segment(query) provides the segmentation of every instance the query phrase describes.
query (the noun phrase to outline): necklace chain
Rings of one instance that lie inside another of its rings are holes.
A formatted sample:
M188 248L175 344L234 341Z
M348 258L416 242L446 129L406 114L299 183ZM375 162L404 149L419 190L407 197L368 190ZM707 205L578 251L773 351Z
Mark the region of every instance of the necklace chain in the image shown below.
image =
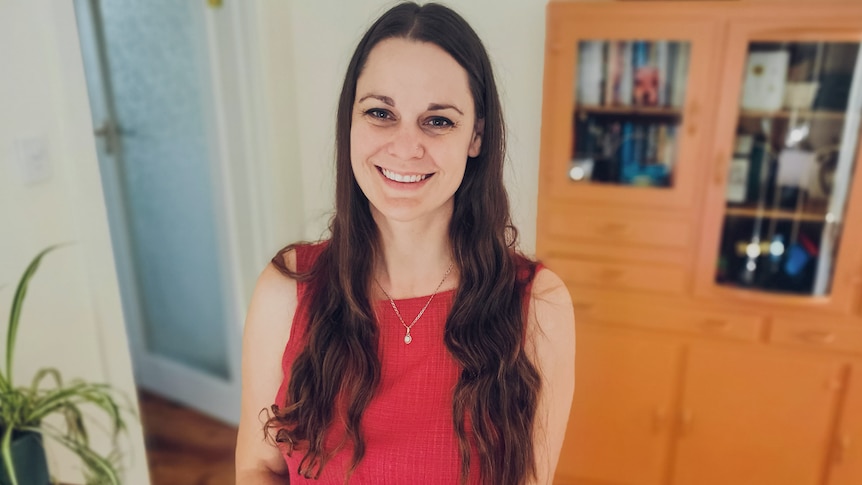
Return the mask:
M400 312L391 296L390 296L375 277L375 281L380 289L389 300L390 304L399 320L406 329L406 333L404 339L405 344L409 344L412 342L411 329L418 321L424 313L446 280L454 266L454 261L449 266L440 282L428 300L409 326L406 324Z

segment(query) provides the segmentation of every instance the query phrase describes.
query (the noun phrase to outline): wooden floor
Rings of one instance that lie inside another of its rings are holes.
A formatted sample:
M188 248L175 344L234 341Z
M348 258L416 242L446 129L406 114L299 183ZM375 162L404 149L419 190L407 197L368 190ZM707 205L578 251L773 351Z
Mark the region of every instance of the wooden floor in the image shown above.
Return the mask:
M237 429L146 392L140 392L139 397L152 485L234 485L234 452Z

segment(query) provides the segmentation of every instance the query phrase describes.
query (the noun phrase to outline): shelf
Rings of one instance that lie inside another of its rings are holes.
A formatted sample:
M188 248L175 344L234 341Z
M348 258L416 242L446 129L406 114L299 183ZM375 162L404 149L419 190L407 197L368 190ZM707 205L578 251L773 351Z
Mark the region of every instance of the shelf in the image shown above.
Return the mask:
M741 118L762 118L785 119L789 119L794 116L798 119L824 119L843 120L846 113L838 111L812 110L790 110L770 111L748 110L743 110L739 113Z
M766 210L760 211L755 208L733 207L726 208L726 216L731 217L755 218L760 217L767 219L790 220L796 220L812 222L825 222L826 217L825 213L804 212L800 213L794 211L784 210Z
M581 115L613 115L636 116L663 117L673 117L677 118L681 116L681 110L677 108L667 107L631 106L615 106L593 105L581 105L577 107L577 112Z

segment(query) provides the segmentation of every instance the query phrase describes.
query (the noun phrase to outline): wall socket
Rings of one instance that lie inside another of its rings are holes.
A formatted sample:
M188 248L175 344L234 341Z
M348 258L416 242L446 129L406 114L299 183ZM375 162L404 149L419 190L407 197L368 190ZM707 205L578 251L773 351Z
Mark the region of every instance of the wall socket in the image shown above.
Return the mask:
M43 135L21 137L14 139L14 151L15 159L14 163L17 167L20 182L25 185L33 185L48 181L52 176L52 168L47 137Z

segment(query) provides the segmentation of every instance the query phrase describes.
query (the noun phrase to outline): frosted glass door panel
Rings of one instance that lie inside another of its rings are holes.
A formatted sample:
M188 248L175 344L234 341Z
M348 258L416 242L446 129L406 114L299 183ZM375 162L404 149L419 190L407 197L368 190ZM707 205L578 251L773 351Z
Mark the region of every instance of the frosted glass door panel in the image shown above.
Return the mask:
M209 70L205 45L206 33L200 15L201 3L158 0L135 2L105 0L100 3L105 40L107 65L122 141L122 154L117 157L130 234L132 256L142 308L145 340L148 351L203 371L214 376L227 378L228 366L222 281L213 197L213 167L210 158L208 93L205 88Z

